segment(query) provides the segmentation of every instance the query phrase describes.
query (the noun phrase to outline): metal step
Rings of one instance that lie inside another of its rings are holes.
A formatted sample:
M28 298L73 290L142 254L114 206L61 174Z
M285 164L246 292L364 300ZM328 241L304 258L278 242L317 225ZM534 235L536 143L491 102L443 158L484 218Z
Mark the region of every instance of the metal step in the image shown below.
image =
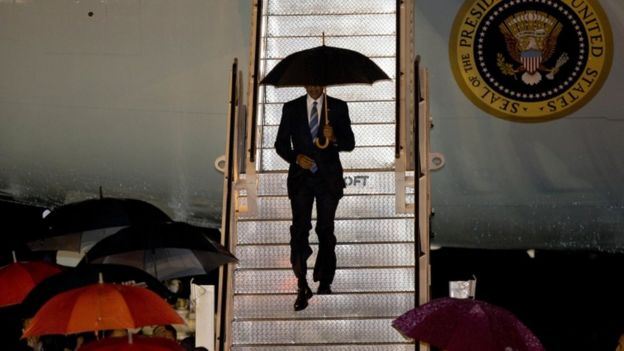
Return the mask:
M334 281L332 285L332 291L336 293L351 292L368 293L377 292L414 292L415 276L414 267L396 267L394 268L369 268L337 269ZM292 293L297 290L296 279L291 269L259 270L243 270L239 269L234 272L234 294L269 294ZM314 289L316 285L312 285L312 269L308 269L308 281Z
M338 244L336 247L337 263L340 268L351 267L379 267L410 266L414 265L415 250L414 243L375 243L373 244ZM291 266L289 259L290 253L290 246L286 244L282 245L262 245L240 246L236 247L236 256L239 258L238 269L290 268ZM318 245L312 245L313 253L308 260L308 266L313 267L318 251Z
M336 0L315 1L285 0L265 2L261 10L263 24L260 36L258 76L263 76L288 54L322 44L343 47L361 52L370 57L392 78L372 85L330 86L328 95L347 101L356 141L356 150L340 154L347 188L338 208L335 224L338 264L331 295L314 295L305 311L293 312L297 281L290 267L289 228L292 215L286 187L286 171L289 165L277 155L273 147L284 103L305 94L301 87L279 88L264 86L259 89L257 131L257 214L251 217L238 212L236 227L237 240L235 252L240 261L234 273L234 295L232 351L413 351L414 345L391 326L392 320L415 306L415 224L413 214L397 214L395 201L395 128L397 105L396 78L397 66L397 2L373 0ZM312 267L318 247L316 234L311 229L310 240L314 252L309 260L308 281L314 292L319 284L312 281ZM242 189L236 205L245 206L245 193Z
M266 346L236 346L232 347L232 351L414 351L415 347L413 343L411 344L377 344L373 345L367 344L343 345L303 345L281 346L276 345Z
M346 100L348 104L350 118L353 125L368 123L395 123L396 119L395 101L350 101ZM283 102L276 102L274 103L267 103L263 105L264 111L263 117L264 126L279 126L283 106Z
M350 13L350 16L340 16L340 26L336 26L336 17L328 13L323 14L321 11L312 13L317 16L309 16L310 12L288 11L276 16L269 16L266 31L272 36L278 37L281 36L306 36L310 35L310 29L316 27L332 29L332 34L338 36L349 36L366 34L377 35L382 33L391 34L396 31L396 22L394 13L351 13L352 9L344 10L344 13Z
M314 1L308 1L293 0L289 1L271 1L266 3L268 14L279 15L310 14L329 15L342 14L346 13L351 14L383 14L396 12L396 6L393 2L374 0L357 0L357 6L354 6L354 0L348 1L336 1L338 0L320 2ZM331 28L340 27L333 23Z
M351 152L344 152L340 154L341 162L345 170L362 169L394 170L395 150L393 145L388 146L372 147L358 147ZM263 171L286 171L289 165L276 153L274 148L259 149L260 154L259 158L260 162L260 166Z
M413 214L396 214L395 195L345 195L340 201L336 214L336 219L368 219L402 217L413 217ZM257 197L257 203L258 213L252 217L245 217L246 219L281 220L292 218L291 211L290 202L287 196L274 196L270 197ZM241 204L245 205L246 198L240 198ZM313 209L312 217L316 218L316 208ZM411 200L413 202L413 195Z
M364 171L349 171L344 173L344 178L346 185L344 191L346 195L365 194L395 194L395 171L380 171L376 172ZM281 172L279 173L263 173L258 175L257 195L261 196L287 195L286 183L287 177L287 172ZM413 176L413 172L406 172L406 176Z
M415 298L413 293L394 293L376 294L365 293L361 294L347 294L315 295L309 301L309 305L304 311L294 312L293 305L297 294L245 295L238 295L235 300L236 321L279 319L314 319L363 318L395 318L415 307Z
M392 57L396 51L396 40L382 40L385 39L391 39L394 37L389 34L365 35L359 35L347 37L331 37L332 46L336 46L357 51L369 57L376 58L385 58ZM295 52L318 46L319 42L317 37L301 37L297 40L293 42L292 37L268 37L265 42L266 55L264 59L269 60L281 59ZM390 77L395 78L395 72L386 72Z
M393 145L395 141L395 124L368 124L366 125L353 125L352 129L355 136L356 143L358 147L375 146L384 146ZM264 126L262 133L263 133L263 148L272 148L275 142L278 130L278 126Z
M374 242L406 242L413 241L415 237L415 225L414 218L387 218L383 219L372 219L368 220L350 219L335 220L335 232L339 243ZM284 244L288 243L290 239L289 228L291 224L290 219L286 220L274 221L239 221L237 225L238 239L238 245L261 244ZM317 237L311 230L310 243L317 243Z
M351 343L364 344L383 342L392 342L396 343L407 342L391 325L393 318L387 319L328 320L299 320L277 321L256 321L234 322L234 344L274 344L278 345L289 344L347 344Z
M393 101L395 97L395 83L392 81L379 81L374 84L374 87L366 85L332 86L327 89L327 95L346 101ZM265 98L272 103L283 103L297 98L306 94L303 87L288 88L284 87L277 88L272 86L265 86ZM395 71L395 63L393 58L371 58L377 65L391 76ZM266 63L267 70L271 69L280 61L277 59L267 59L262 61L262 65ZM331 121L331 113L330 115L330 123Z

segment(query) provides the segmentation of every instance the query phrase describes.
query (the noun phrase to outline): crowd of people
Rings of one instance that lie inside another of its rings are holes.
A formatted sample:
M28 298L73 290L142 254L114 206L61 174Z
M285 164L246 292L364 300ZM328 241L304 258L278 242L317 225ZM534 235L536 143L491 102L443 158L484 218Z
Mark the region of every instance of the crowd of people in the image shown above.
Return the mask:
M71 335L47 335L39 337L31 337L23 340L22 346L18 351L78 351L83 346L95 341L107 338L128 338L131 331L126 329L118 329L114 330L107 330L99 332L87 332ZM171 325L159 325L152 328L143 328L133 333L133 335L143 335L168 339L173 340L181 345L187 351L209 351L206 347L195 347L195 336L188 336L179 340L177 330Z
M172 325L155 325L136 329L126 329L104 330L96 332L90 331L77 334L63 335L45 335L37 337L31 337L20 340L20 347L15 351L78 351L83 346L96 341L109 338L124 338L131 340L134 336L143 337L155 337L173 340L179 344L185 351L209 351L204 347L196 347L195 337L192 331L187 328L177 328ZM172 279L165 282L164 283L171 292L173 301L168 301L177 308L187 309L190 296L190 279ZM23 329L27 327L30 319L23 320Z
M68 335L47 335L39 337L31 337L23 340L22 346L18 351L78 351L83 346L101 339L108 338L129 338L130 330L124 329L117 329L115 330L107 330L99 332L86 332L78 334ZM133 335L143 335L168 339L178 342L186 351L209 351L206 347L195 347L195 336L188 336L179 340L177 330L171 325L160 325L150 328L143 328L133 333Z

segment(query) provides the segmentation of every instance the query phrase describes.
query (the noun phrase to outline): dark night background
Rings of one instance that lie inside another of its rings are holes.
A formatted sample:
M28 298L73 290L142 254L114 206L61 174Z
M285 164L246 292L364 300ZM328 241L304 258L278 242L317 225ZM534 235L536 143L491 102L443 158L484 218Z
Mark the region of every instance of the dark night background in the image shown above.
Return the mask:
M614 350L619 336L624 330L624 302L618 273L624 266L624 254L591 251L536 250L532 259L525 250L493 250L458 248L443 248L431 251L432 284L431 288L432 298L448 296L448 281L453 280L469 280L474 275L477 279L476 298L506 308L515 314L542 342L547 350ZM0 218L3 224L1 265L11 262L10 252L6 249L12 245L24 257L51 259L50 253L28 252L26 248L18 244L22 238L34 237L41 228L41 214L44 208L25 205L9 201L0 201ZM21 331L19 307L0 308L0 317L3 325L1 338L7 350L15 350L14 342L18 341Z

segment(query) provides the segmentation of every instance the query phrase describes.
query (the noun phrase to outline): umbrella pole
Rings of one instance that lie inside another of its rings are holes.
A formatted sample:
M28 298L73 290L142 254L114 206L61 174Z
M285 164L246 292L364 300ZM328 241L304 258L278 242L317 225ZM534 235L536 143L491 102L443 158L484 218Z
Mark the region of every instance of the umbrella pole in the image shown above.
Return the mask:
M324 100L323 105L325 121L325 126L330 126L328 114L327 98L326 87L324 87L323 90L323 96ZM329 140L326 138L324 138L324 142L322 145L319 141L319 137L314 140L314 143L318 148L323 149L327 148L329 144Z

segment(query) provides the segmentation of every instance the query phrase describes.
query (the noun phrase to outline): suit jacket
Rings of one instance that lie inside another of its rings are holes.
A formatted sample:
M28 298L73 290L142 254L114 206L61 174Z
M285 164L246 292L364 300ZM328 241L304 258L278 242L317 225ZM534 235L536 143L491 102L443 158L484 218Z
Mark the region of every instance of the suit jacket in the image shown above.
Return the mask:
M299 189L306 177L313 176L310 171L302 168L295 163L297 154L303 154L314 159L318 167L318 173L327 183L328 191L338 197L342 197L345 185L342 166L339 156L339 151L350 151L354 149L355 142L346 102L327 96L327 105L330 124L334 130L336 141L323 150L313 145L313 140L310 133L306 101L307 94L284 104L282 112L282 116L275 143L275 147L278 154L289 163L287 183L289 199ZM322 136L322 131L325 124L325 108L324 105L321 112L318 136Z

